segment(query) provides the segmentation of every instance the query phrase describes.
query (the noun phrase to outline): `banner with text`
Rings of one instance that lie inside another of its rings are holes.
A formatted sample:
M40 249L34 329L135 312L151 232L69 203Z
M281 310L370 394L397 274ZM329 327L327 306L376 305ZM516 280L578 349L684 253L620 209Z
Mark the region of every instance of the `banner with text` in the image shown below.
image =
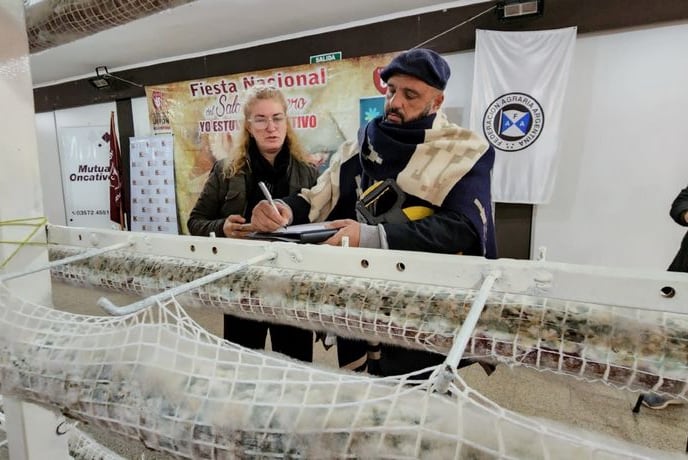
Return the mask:
M496 155L492 185L492 193L494 202L527 203L539 204L548 202L551 196L556 176L557 156L564 97L575 44L576 27L554 30L522 32L505 32L478 30L476 36L474 83L470 127L475 131L483 134L496 150Z
M110 157L109 126L91 126L89 127L79 127L61 128L58 133L60 162L67 224L71 226L101 228L112 228L110 220Z
M215 160L226 157L231 149L233 137L242 129L243 111L242 105L246 91L256 85L272 85L282 90L287 100L289 120L312 157L313 163L322 168L326 166L330 156L344 140L355 138L360 121L361 100L385 94L386 86L378 75L395 54L386 54L239 74L146 87L150 121L155 133L172 133L174 137L174 160L178 214L182 233L188 233L186 222ZM364 115L370 119L382 114L371 105Z

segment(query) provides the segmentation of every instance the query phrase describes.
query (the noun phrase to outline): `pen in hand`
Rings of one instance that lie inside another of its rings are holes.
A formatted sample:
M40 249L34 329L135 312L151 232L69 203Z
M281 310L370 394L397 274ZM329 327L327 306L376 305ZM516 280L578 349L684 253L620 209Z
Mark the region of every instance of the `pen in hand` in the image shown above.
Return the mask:
M272 207L279 216L280 214L272 197L267 187L263 181L258 181L258 185L265 197L269 202Z

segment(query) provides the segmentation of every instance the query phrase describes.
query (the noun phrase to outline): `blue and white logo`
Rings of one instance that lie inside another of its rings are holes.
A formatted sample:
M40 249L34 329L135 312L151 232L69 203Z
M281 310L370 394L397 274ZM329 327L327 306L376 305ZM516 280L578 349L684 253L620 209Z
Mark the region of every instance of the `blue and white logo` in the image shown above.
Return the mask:
M505 94L497 98L487 107L483 119L483 132L487 140L497 149L504 151L517 151L525 149L537 140L544 126L544 113L539 103L533 98L527 94L514 92Z

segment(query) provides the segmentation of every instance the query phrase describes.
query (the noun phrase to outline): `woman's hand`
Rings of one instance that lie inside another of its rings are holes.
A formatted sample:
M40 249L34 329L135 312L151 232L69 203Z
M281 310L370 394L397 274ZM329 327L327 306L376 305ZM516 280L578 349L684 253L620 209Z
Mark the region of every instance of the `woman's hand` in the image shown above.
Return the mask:
M264 232L272 232L281 227L288 225L292 218L292 212L290 207L279 201L275 202L277 213L268 200L261 200L254 208L252 212L251 224L255 231Z
M238 215L229 215L225 220L223 227L223 232L226 237L235 238L245 238L247 234L253 232L253 228L251 224L246 224L245 220L242 216Z

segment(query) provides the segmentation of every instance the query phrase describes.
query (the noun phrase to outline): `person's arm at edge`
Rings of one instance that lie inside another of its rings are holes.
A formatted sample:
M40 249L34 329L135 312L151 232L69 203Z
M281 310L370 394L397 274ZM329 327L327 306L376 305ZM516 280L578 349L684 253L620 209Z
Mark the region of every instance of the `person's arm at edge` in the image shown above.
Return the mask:
M687 222L688 214L688 186L680 192L673 202L670 211L670 215L677 224L684 226L688 226L688 220Z

